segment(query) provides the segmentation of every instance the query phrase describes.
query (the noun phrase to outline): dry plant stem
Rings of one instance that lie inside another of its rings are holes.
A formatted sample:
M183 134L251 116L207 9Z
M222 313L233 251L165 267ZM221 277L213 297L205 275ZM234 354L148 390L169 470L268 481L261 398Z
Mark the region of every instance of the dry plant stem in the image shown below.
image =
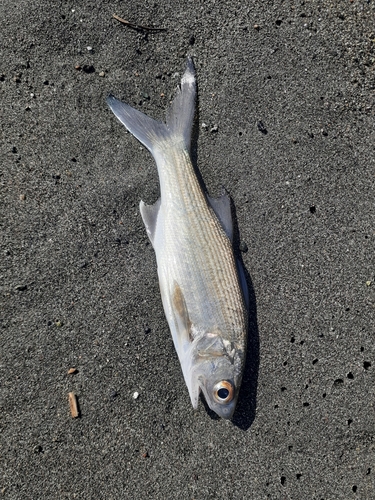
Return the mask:
M146 26L145 26L134 24L120 17L115 14L113 14L113 18L126 25L127 26L137 30L157 31L166 31L166 28L157 28Z

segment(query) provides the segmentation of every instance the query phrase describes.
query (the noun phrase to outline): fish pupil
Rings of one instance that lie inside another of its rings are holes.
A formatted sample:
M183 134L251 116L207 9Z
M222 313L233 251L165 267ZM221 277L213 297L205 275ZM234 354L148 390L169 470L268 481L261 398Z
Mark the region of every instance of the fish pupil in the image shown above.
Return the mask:
M225 388L220 388L217 392L218 397L223 400L225 400L229 395L229 390Z

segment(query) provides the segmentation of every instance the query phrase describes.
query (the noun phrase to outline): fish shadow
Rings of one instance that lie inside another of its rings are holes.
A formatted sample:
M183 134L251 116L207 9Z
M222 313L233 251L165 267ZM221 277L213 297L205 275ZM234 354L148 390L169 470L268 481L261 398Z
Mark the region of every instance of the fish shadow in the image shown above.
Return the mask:
M250 275L244 265L241 253L239 249L240 245L240 237L236 214L236 209L232 198L230 196L233 225L233 245L235 256L240 262L243 268L248 288L249 301L248 316L248 333L246 353L246 359L242 382L235 412L231 420L234 425L243 430L248 430L251 426L255 418L256 412L256 403L258 380L260 358L259 351L259 336L257 320L257 310L255 292ZM196 114L192 133L191 146L191 154L192 162L195 172L203 190L208 193L206 186L198 168L198 150L197 146L199 131L199 92L197 92ZM210 409L203 396L200 397L205 407L207 413L212 420L220 420L220 418L215 412Z
M237 255L236 249L240 248L236 241L236 235L235 233L234 244L236 257L240 260L243 267L248 288L249 301L248 316L248 331L245 366L236 409L232 419L233 424L243 430L247 430L251 427L256 415L256 404L260 358L259 335L257 320L257 309L255 293L250 275L244 265L239 250ZM239 238L237 226L235 232Z

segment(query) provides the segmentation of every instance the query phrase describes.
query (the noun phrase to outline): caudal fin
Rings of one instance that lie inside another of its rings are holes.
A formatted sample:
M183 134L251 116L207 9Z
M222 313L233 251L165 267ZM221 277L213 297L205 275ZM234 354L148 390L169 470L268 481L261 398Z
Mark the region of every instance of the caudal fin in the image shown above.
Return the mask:
M195 112L196 88L195 68L192 59L188 58L187 63L187 67L181 81L181 88L177 88L177 93L167 113L167 127L174 136L182 138L185 146L189 151L191 142L191 136Z
M152 119L143 113L120 101L111 95L105 100L110 108L118 119L127 129L131 133L153 154L155 148L159 143L169 139L173 139L182 140L186 149L190 150L191 135L195 111L196 83L194 66L192 61L189 57L187 63L187 68L181 80L181 88L178 88L177 93L170 108L167 113L167 117L166 124L162 122Z

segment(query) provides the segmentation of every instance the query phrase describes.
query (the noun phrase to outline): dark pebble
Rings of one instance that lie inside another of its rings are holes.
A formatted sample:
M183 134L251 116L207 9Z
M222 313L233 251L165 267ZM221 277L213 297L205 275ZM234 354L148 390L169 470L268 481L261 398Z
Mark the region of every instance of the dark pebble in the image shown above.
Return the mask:
M258 121L257 125L258 129L262 134L267 135L268 132L262 121Z
M15 286L15 291L23 291L27 290L27 285L19 285Z
M248 251L248 247L246 243L245 242L241 242L239 247L241 252L246 253Z
M339 379L341 378L337 379L334 382L334 386L340 386L344 383L343 379Z
M85 73L91 74L89 73L94 73L95 71L95 69L93 65L84 65L83 64L82 69Z

